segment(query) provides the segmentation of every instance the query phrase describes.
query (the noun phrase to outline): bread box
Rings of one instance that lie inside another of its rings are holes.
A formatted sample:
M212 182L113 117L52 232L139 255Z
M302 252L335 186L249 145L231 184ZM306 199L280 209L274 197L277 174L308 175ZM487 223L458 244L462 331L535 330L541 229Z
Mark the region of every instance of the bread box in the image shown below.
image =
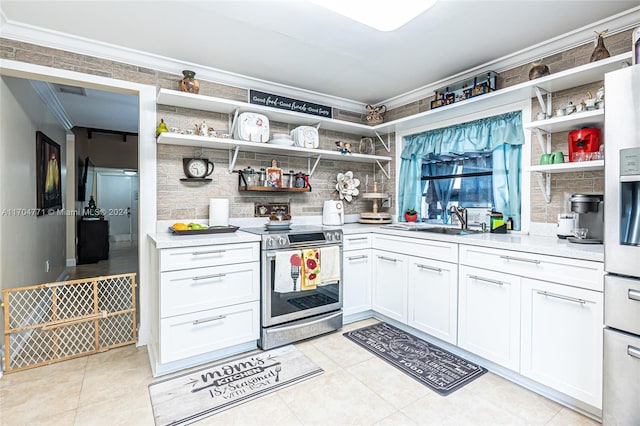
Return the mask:
M256 142L267 142L269 139L269 119L263 114L249 112L245 112L238 115L237 122L234 132L233 137L240 140Z
M309 126L299 126L291 131L291 135L295 145L300 147L307 148L318 148L319 144L319 136L318 131L315 127Z

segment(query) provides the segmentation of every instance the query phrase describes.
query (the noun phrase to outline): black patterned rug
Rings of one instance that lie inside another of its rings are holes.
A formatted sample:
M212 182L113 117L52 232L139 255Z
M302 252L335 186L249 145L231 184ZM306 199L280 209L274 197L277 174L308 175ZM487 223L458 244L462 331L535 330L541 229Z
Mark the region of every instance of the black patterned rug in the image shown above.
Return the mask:
M484 368L468 361L386 323L382 322L373 325L345 333L343 335L441 395L445 397L488 371Z

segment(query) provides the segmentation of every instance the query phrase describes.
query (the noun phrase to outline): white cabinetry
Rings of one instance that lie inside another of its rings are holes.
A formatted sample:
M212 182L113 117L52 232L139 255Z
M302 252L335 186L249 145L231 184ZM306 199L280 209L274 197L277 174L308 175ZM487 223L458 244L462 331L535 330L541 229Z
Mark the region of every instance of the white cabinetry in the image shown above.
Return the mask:
M396 253L374 249L373 252L373 295L372 306L375 311L395 320L403 323L407 323L407 278L408 274L407 265L407 257Z
M456 344L457 326L457 291L458 261L457 244L447 242L382 235L376 235L374 240L373 289L373 310L386 316L411 326L452 344Z
M457 322L458 268L457 264L409 256L408 288L408 325L454 345L457 343Z
M602 293L563 285L528 279L522 279L522 349L521 374L593 406L601 409L602 387L602 347L603 299Z
M243 243L160 249L156 251L155 261L157 269L157 287L152 290L152 309L158 318L152 325L152 369L156 376L213 360L255 347L259 336L260 292L259 243Z
M519 371L520 349L520 278L512 275L466 266L459 266L459 308L458 345L467 350L514 371Z
M344 294L343 311L344 318L349 321L361 319L356 315L368 313L371 309L371 281L373 264L372 260L371 241L372 238L370 234L344 235L343 240L344 244L343 249L343 290Z

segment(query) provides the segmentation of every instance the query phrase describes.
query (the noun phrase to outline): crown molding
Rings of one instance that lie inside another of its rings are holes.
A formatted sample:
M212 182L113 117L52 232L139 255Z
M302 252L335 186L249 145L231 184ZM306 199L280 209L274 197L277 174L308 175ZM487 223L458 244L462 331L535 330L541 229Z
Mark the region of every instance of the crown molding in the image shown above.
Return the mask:
M595 28L609 28L608 34L613 35L640 26L640 5L621 13L612 16L532 46L459 73L413 90L376 103L386 105L389 110L432 96L436 90L464 79L489 71L494 71L498 73L524 65L529 64L543 57L549 56L577 47L582 46L593 41ZM631 49L631 40L629 44Z
M70 130L74 126L71 120L56 94L52 85L47 82L35 80L29 80L30 84L50 110L62 127L66 130Z
M366 112L366 104L360 102L247 76L218 69L149 53L51 30L29 25L8 19L2 10L0 10L0 37L66 51L138 66L168 73L180 75L182 69L189 69L196 72L199 79L246 89L254 89L291 97L350 111Z

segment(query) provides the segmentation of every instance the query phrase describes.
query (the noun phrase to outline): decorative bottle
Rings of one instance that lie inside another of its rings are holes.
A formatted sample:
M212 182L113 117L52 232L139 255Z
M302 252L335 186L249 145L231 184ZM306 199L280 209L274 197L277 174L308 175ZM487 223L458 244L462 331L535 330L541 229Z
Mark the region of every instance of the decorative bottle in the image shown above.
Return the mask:
M197 94L199 91L199 82L195 78L195 72L188 70L183 70L182 73L184 77L179 81L181 91L191 93Z

